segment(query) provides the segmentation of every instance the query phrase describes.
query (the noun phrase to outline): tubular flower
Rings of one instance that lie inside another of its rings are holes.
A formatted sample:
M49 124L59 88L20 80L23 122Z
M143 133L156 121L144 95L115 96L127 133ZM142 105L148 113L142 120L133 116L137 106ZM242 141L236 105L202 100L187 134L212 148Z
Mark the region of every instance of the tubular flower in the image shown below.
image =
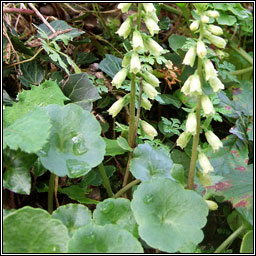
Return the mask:
M226 41L222 38L218 36L212 35L212 34L208 32L208 34L206 31L205 36L212 44L214 44L216 47L221 48L225 48L226 44Z
M126 67L130 65L131 56L129 56L126 54L123 59L122 62L122 67Z
M157 17L156 12L150 12L152 13L148 13L149 18L150 16L157 24L159 22L158 15Z
M211 101L208 96L205 96L205 95L201 97L201 102L203 110L206 116L213 115L214 115L215 111Z
M191 135L190 133L184 132L183 133L182 132L176 142L178 146L180 146L182 149L185 148L190 139Z
M196 31L199 27L199 21L197 20L195 21L193 21L190 25L190 27L189 27L191 31Z
M200 79L199 75L196 72L192 77L190 84L190 92L191 94L200 95L202 94L202 91Z
M214 10L210 10L206 12L207 16L212 17L210 18L215 18L219 17L219 12Z
M139 72L141 69L141 65L140 61L139 56L136 52L133 52L131 57L130 66L130 72L135 74Z
M188 116L186 123L186 131L187 133L191 133L193 135L197 134L196 133L197 124L196 115L195 113L190 113Z
M150 110L152 105L150 101L146 98L142 96L141 101L141 105L144 109L149 110Z
M224 89L224 85L223 84L217 77L214 77L209 79L209 83L212 88L214 92L218 92L219 90Z
M189 76L189 77L185 82L181 89L181 93L182 91L187 97L190 93L190 84L193 77L193 75Z
M223 34L223 31L221 27L214 25L209 25L207 28L211 33L218 36Z
M158 93L154 87L150 84L143 80L142 82L143 88L143 90L148 97L153 100L158 94Z
M107 110L112 117L115 117L122 109L124 105L125 101L125 99L123 98L121 98L118 100Z
M207 52L205 45L203 41L198 41L197 44L197 54L201 59L202 57L202 59L206 56Z
M204 64L205 73L206 77L206 81L207 81L211 78L217 77L217 72L214 67L211 61L209 59L205 61Z
M158 135L157 131L156 130L153 126L146 122L142 120L141 123L142 128L145 134L152 140L154 139L154 137Z
M154 34L158 33L160 30L160 29L156 22L151 17L147 16L144 19L146 26L148 29L151 35L154 36Z
M150 73L151 72L145 71L144 71L142 75L145 80L153 86L156 87L158 87L160 82L157 77Z
M122 24L116 33L121 37L125 37L123 38L126 39L130 33L132 28L132 27L131 19L129 18L127 18Z
M155 12L156 10L153 4L154 3L143 3L143 6L147 14L148 13Z
M198 158L199 163L201 168L202 168L203 172L204 175L208 174L210 172L214 171L214 169L211 164L209 160L205 154L201 153L199 153Z
M127 13L129 9L132 4L133 3L119 3L117 7L119 9L121 9L122 13Z
M201 19L202 23L208 23L209 21L209 17L207 15L203 15L202 17L201 15Z
M128 71L126 68L124 68L120 70L114 77L112 81L112 85L116 87L117 88L119 88L125 79L127 75Z
M211 131L207 131L205 134L206 138L208 142L211 146L214 152L219 150L219 148L223 147L223 145L220 139Z
M138 31L134 31L133 34L132 43L133 41L133 50L138 51L144 50L144 46L142 37L140 32Z
M195 47L191 47L187 52L183 61L182 64L189 65L192 67L193 67L195 61L196 55L196 51Z
M205 200L206 204L207 203L209 210L212 210L213 211L218 209L218 204L215 202L211 200Z
M151 38L150 38L146 40L146 46L148 49L149 50L154 54L152 55L159 56L160 56L163 50L163 49L156 41Z

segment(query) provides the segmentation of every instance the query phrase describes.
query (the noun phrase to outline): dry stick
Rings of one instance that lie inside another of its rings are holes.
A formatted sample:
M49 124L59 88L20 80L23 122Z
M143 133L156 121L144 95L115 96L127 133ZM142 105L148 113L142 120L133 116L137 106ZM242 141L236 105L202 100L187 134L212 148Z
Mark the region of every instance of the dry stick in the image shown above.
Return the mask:
M34 10L34 11L37 15L49 29L50 31L51 29L52 33L53 33L57 32L55 30L48 22L38 10L34 7L33 3L28 3L29 7Z
M57 195L58 189L59 176L56 175L55 178L54 195L55 196L56 208L60 207L59 206L59 203Z
M36 11L26 9L14 8L4 8L3 11L5 13L12 13L25 14L37 16L38 15L34 12ZM48 18L48 16L42 15L44 18Z

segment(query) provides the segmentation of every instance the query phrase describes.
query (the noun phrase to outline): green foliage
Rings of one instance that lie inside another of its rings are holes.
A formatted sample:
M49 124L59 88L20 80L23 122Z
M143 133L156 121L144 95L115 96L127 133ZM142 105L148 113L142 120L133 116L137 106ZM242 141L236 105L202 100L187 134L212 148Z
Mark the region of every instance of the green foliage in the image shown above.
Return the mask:
M122 60L121 59L109 54L106 54L106 57L100 62L99 67L100 69L112 78L114 77L117 72L121 69Z
M240 253L253 253L253 243L254 245L253 231L251 231L253 230L249 231L244 235L241 246L240 251Z
M179 130L181 125L179 119L173 118L172 117L169 121L167 118L163 117L160 118L162 119L158 124L159 128L161 132L169 137L175 135L173 134L180 135L180 131Z

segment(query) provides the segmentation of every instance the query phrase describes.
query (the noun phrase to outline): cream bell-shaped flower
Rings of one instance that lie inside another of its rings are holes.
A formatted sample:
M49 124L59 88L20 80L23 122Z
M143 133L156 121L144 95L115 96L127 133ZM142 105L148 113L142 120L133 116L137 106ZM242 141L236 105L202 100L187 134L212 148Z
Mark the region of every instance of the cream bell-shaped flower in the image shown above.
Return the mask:
M212 25L208 25L207 29L213 34L218 36L223 34L223 31L221 27L214 25L210 24Z
M198 158L199 163L201 168L202 168L203 172L204 175L209 173L210 172L214 171L214 169L211 164L209 160L205 154L203 153L199 153Z
M147 82L151 84L151 85L155 87L159 87L160 82L158 78L149 72L145 70L142 74L143 77L146 81Z
M209 79L209 83L212 88L214 92L218 92L219 90L224 89L224 85L223 84L217 77L214 77Z
M144 11L145 9L146 13L149 13L157 11L156 10L153 4L154 3L143 3Z
M154 36L154 34L157 34L160 30L159 26L157 24L150 16L146 15L144 19L144 21L151 35Z
M190 27L189 27L191 31L195 31L199 28L199 24L200 24L198 20L193 21L190 25Z
M190 139L191 135L190 133L184 132L182 133L181 133L176 142L178 146L182 148L182 149L185 148Z
M158 94L158 91L150 84L143 80L142 82L143 88L143 90L148 97L153 100Z
M125 99L123 98L121 98L115 102L107 111L108 111L110 115L112 115L113 118L121 111L124 105L125 101Z
M195 61L196 55L196 49L193 45L193 47L190 47L186 54L184 59L182 63L182 64L189 65L192 67L193 67Z
M156 41L151 38L148 38L146 41L146 45L147 49L151 51L153 55L158 56L160 56L163 51L163 49Z
M219 148L223 147L223 145L220 139L211 131L207 131L205 134L207 141L211 146L214 152L218 151L219 149Z
M189 114L187 119L186 122L186 128L185 132L190 133L193 135L197 134L196 133L197 123L196 116L197 115L193 112Z
M206 55L207 54L207 50L203 41L198 41L197 44L197 55L201 58L203 59Z
M201 102L204 113L207 116L214 115L215 111L212 103L208 96L204 95L201 98Z
M181 89L181 92L185 94L186 96L190 95L190 84L193 77L193 75L189 76L189 77L185 82Z
M152 105L150 101L145 97L142 96L141 101L141 105L144 109L149 110L150 110Z
M133 44L133 50L137 51L141 51L144 50L144 46L142 37L140 32L138 31L134 31L133 34L132 42Z
M220 48L225 48L226 46L226 41L222 38L218 36L212 35L212 34L208 32L209 33L205 32L207 33L204 33L206 38L213 44L217 47Z
M157 23L159 22L159 19L157 15L156 16L156 12L153 12L146 14L150 17Z
M209 210L213 211L218 209L218 204L215 202L211 200L205 200L205 202L206 202L209 209Z
M202 15L201 18L202 23L208 23L209 21L209 17L206 15Z
M120 70L114 77L112 81L112 85L116 87L116 88L120 88L120 87L124 81L127 75L128 71L126 68L124 68Z
M117 7L119 9L121 9L122 13L127 13L129 9L132 4L133 3L119 3Z
M126 54L123 58L122 63L122 67L125 68L123 67L128 67L130 64L131 56Z
M158 134L155 128L151 125L145 121L142 120L141 122L141 126L145 134L152 140L154 139L154 137L158 135Z
M130 33L132 28L132 27L131 19L129 18L127 18L122 24L116 33L121 37L125 37L123 38L126 39Z
M130 66L130 72L135 74L138 73L141 69L141 64L138 53L134 52L133 52L131 57Z
M202 94L202 91L200 79L199 75L196 72L192 77L190 84L190 92L191 94L200 95Z
M206 82L207 81L211 78L217 77L217 72L214 67L212 63L209 59L208 59L204 61L204 66L206 78Z
M219 12L214 10L210 10L206 12L207 16L208 16L215 19L215 18L219 17Z

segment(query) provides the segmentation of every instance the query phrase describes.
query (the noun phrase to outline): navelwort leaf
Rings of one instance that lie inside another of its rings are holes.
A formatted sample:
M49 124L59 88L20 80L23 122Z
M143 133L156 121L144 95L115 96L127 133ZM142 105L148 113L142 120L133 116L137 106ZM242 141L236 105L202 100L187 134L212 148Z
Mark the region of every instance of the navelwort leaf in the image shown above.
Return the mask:
M51 120L52 128L49 141L41 151L38 154L43 165L46 168L57 175L62 177L67 175L71 178L74 178L82 176L86 174L94 167L95 167L101 163L104 157L105 151L105 144L103 140L100 136L101 132L101 126L91 113L75 104L68 104L68 105L61 107L57 105L50 105L45 108Z
M4 218L3 225L3 249L4 253L65 253L66 251L67 243L69 239L68 232L67 228L62 224L60 220L54 219L51 216L48 212L42 209L26 206L15 211L15 212L8 215Z
M208 207L203 198L193 191L184 189L180 184L165 178L153 178L153 179L142 182L134 193L131 205L132 210L139 227L139 235L148 245L159 250L171 253L176 252L189 242L195 244L202 242L204 236L201 229L206 224L208 212Z

